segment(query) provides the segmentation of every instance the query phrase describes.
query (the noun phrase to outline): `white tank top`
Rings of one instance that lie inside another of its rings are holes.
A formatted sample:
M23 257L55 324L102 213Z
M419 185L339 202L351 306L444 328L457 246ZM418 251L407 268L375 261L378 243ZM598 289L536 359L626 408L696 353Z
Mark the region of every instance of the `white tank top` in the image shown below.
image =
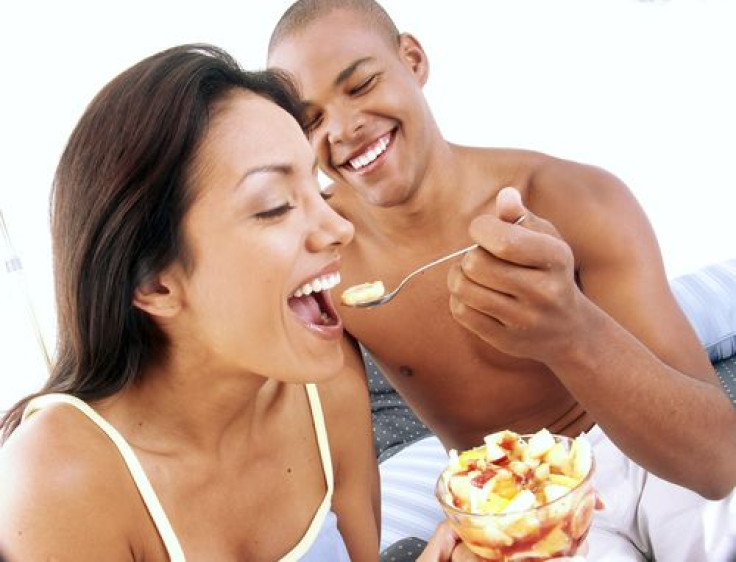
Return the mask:
M326 493L303 537L280 561L286 562L297 561L326 561L349 562L349 556L343 539L337 527L337 518L330 509L334 484L333 479L333 472L326 427L317 388L314 384L305 384L309 400L316 436L326 482ZM105 433L118 449L135 483L168 553L171 562L184 562L186 559L178 539L166 515L154 490L132 448L116 429L85 402L71 395L58 393L40 396L30 401L24 410L23 420L48 405L61 403L71 405L83 413Z

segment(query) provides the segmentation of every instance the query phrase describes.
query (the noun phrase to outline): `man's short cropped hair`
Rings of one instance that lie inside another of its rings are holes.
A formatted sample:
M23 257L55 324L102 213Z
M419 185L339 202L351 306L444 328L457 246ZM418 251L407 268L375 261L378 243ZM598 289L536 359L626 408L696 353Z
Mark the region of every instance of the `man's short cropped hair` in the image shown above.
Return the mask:
M315 21L338 9L354 11L360 13L364 18L365 24L372 27L392 45L398 46L399 32L394 22L380 4L374 0L298 0L286 10L273 30L268 47L269 56L275 47L284 39L302 30Z

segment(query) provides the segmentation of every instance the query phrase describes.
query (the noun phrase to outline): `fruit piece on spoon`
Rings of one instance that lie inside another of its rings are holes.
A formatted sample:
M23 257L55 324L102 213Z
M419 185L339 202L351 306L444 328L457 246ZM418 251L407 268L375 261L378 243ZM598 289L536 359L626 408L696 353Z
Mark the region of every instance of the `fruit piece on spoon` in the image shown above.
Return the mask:
M362 303L373 301L382 297L385 293L385 288L381 280L357 285L350 287L343 292L341 296L341 301L343 305L354 306L359 305Z

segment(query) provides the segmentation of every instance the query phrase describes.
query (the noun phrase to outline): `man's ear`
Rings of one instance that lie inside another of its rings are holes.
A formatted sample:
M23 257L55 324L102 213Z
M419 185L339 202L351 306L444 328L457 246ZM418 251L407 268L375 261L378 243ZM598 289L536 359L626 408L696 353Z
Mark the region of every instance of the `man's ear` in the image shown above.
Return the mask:
M154 317L166 318L170 318L176 315L181 309L181 295L180 286L173 273L168 272L157 275L154 279L142 284L134 290L133 302L134 306Z
M402 33L399 37L399 54L402 60L410 69L417 78L422 87L426 84L429 73L429 62L426 54L423 48L419 42L413 35L406 33Z

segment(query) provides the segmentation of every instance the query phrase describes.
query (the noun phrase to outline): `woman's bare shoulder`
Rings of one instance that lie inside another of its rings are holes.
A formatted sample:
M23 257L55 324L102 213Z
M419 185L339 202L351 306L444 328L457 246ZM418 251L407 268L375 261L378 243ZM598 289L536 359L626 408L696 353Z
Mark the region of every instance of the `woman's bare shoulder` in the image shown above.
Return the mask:
M105 551L113 553L118 545L129 554L126 510L131 506L130 487L120 455L106 436L80 412L67 405L50 405L32 415L17 428L0 450L0 538L0 550L11 559L45 559L49 556L64 560L74 552L77 560L86 560ZM81 559L76 553L86 553Z
M372 455L372 439L365 438L372 436L371 429L370 398L361 354L356 342L347 335L343 342L343 352L346 360L343 369L336 377L318 385L320 397L322 404L334 459L337 465L346 457L355 458L356 454L362 455L365 448Z
M325 419L329 436L335 477L335 493L333 497L333 507L340 521L340 530L345 540L352 559L365 560L376 559L378 554L378 530L380 523L380 502L378 469L372 440L371 417L369 393L361 354L356 342L352 338L345 336L343 348L345 359L344 370L336 377L318 386L324 406Z
M327 414L334 418L343 420L352 417L362 418L362 409L370 409L369 395L361 353L357 343L354 339L346 335L343 341L344 366L339 375L319 385L320 396Z
M81 477L87 486L97 479L104 481L98 470L100 464L110 460L115 450L111 442L94 423L74 407L66 404L51 404L35 412L19 425L0 450L0 465L5 470L11 470L15 467L25 467L18 475L27 475L40 476L73 486Z

